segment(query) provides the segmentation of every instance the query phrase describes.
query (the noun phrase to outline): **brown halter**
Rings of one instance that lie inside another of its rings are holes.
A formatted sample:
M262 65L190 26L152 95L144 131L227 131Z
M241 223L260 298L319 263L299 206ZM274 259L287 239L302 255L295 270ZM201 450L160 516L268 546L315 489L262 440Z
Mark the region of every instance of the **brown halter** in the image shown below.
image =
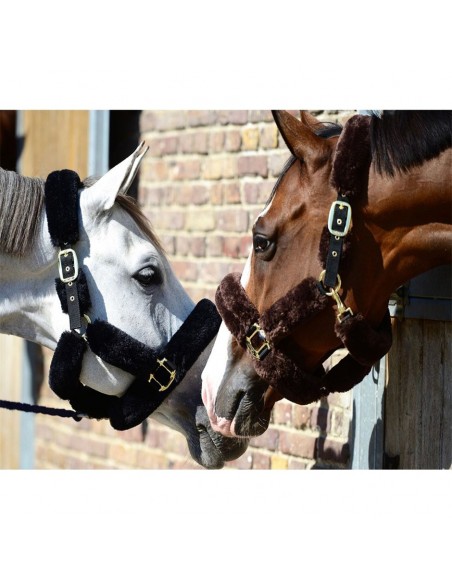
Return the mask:
M371 160L369 125L370 117L356 115L348 121L339 139L333 165L332 184L338 193L338 198L331 207L328 224L321 236L320 251L324 269L318 281L311 277L306 278L261 314L249 299L240 283L240 274L229 274L221 282L216 294L216 305L226 325L239 344L251 354L256 373L283 396L295 403L304 404L310 403L331 392L341 392L348 391L368 374L373 364L389 351L392 343L392 334L389 310L376 330L368 324L360 313L355 315L343 303L340 297L341 281L338 272L342 256L347 252L349 230L353 199L367 195L368 176ZM321 365L316 373L305 372L298 364L299 357L298 348L289 336L294 329L305 324L329 305L330 297L336 302L337 314L335 333L349 353L326 373ZM356 156L350 160L350 151Z

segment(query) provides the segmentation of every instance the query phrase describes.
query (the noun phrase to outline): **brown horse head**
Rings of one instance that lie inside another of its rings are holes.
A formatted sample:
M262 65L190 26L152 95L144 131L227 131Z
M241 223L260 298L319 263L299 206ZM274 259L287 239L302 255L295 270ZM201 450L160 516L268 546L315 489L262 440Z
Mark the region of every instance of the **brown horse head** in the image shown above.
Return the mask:
M344 129L319 123L313 116L303 112L300 120L284 111L275 111L274 119L291 155L277 182L267 205L253 225L253 247L241 279L247 315L255 310L262 322L276 321L280 330L292 317L297 326L289 328L282 340L270 331L264 331L281 353L287 353L295 364L314 376L329 356L343 345L344 338L338 331L338 305L333 294L319 296L315 285L324 267L330 234L326 228L330 209L343 185L352 185L352 227L346 238L337 289L340 303L361 319L360 325L376 330L385 319L390 294L408 280L436 266L451 262L452 246L451 116L449 112L391 112L380 119L354 115ZM265 362L259 363L227 330L224 323L203 374L203 398L214 427L227 435L259 435L267 428L272 407L277 400L286 397L297 403L311 403L320 395L300 386L296 394L275 389L259 374ZM230 278L221 285L224 321L239 339L240 319L239 291ZM298 315L302 307L317 302L318 306L302 321ZM300 289L300 282L309 282L310 290ZM278 368L278 360L273 360L271 365ZM236 331L228 320L234 319Z

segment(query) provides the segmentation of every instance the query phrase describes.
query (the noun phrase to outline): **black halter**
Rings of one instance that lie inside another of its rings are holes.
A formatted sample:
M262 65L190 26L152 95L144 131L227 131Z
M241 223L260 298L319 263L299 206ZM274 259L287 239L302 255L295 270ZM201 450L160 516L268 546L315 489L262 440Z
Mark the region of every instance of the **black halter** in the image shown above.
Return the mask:
M152 413L177 386L217 333L221 320L214 304L207 299L202 299L163 349L155 351L107 322L98 320L92 323L87 315L91 306L89 291L83 269L79 266L76 253L72 247L79 239L78 217L79 191L83 186L77 174L69 170L51 172L45 183L45 202L49 231L53 245L60 248L58 261L60 278L55 281L63 312L68 313L70 330L63 332L53 355L49 375L49 386L60 398L69 400L74 409L93 418L108 418L114 429L123 430L136 426ZM136 377L122 397L104 395L82 384L79 380L84 354L88 346L101 359L132 374Z
M308 404L331 392L348 391L368 374L373 364L389 351L392 343L392 334L390 318L388 310L379 328L375 329L369 325L361 314L353 315L352 311L343 304L339 294L341 287L339 269L344 248L348 243L348 235L351 222L351 202L358 196L362 197L366 195L371 158L369 136L369 118L355 115L347 124L338 143L333 168L332 183L339 195L331 208L327 227L322 235L320 252L324 269L318 281L313 278L306 278L261 315L252 304L240 283L240 274L229 274L223 279L216 293L217 307L226 325L242 347L250 352L256 372L282 395L295 403ZM296 344L288 337L294 329L304 324L321 312L329 305L331 296L336 303L337 315L335 333L349 353L326 373L322 366L314 373L305 372L298 366L299 354ZM350 150L357 154L350 163Z

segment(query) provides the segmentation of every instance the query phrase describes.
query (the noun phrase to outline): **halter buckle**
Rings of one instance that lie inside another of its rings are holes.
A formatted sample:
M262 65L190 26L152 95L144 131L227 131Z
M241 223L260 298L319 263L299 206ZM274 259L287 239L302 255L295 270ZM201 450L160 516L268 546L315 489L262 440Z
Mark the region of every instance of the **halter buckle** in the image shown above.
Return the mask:
M266 357L271 350L271 347L268 341L267 341L265 333L258 324L259 323L254 323L248 331L246 338L246 344L248 349L254 358L261 361ZM257 340L261 342L260 346L255 347L252 342L257 336Z
M349 231L352 215L352 209L349 203L339 200L332 203L329 213L328 222L328 229L331 234L340 237L345 237Z
M78 260L77 256L75 252L72 248L67 248L60 251L58 255L58 264L59 274L61 282L66 283L72 282L77 279L79 270ZM62 258L67 258L71 254L72 265L69 265L69 261L65 262L66 266L63 266ZM64 271L68 274L72 272L72 275L64 275Z
M158 392L164 392L170 387L174 380L176 376L176 370L171 362L168 359L165 358L161 359L157 359L158 366L154 372L149 375L148 383L156 382L157 386ZM163 370L164 371L164 375L168 378L161 381L156 377L157 373Z

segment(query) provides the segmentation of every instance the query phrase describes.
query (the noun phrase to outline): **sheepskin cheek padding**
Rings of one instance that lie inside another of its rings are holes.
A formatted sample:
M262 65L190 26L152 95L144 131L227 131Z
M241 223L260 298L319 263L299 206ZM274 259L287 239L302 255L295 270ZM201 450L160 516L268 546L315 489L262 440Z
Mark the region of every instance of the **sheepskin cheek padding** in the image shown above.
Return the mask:
M217 289L215 299L216 306L222 318L232 335L236 338L240 345L245 346L245 341L246 335L252 324L259 321L259 314L257 310L250 301L240 283L241 274L237 273L231 273L224 277Z
M86 343L82 337L73 332L65 331L62 334L55 350L51 363L49 373L49 387L62 399L70 399L78 389L79 379L83 358L86 348Z
M79 237L78 220L78 191L83 186L78 175L74 171L68 170L63 170L50 173L47 178L45 185L45 203L48 226L52 244L57 247L61 247L64 243L73 244L78 241ZM65 193L64 206L62 203L61 192Z
M385 315L379 327L375 329L369 325L361 314L357 314L341 323L337 323L335 329L338 336L344 345L353 356L356 361L366 366L371 366L390 350L392 343L392 330L389 311L386 311Z
M371 160L370 135L369 131L371 116L366 116L356 115L349 119L338 141L331 181L334 188L344 195L348 197L358 196L363 199L367 195L368 177ZM352 158L349 152L353 152Z
M72 407L77 411L97 419L108 418L111 406L117 398L101 394L89 387L82 384L79 380L84 354L87 347L86 343L82 337L73 332L66 331L62 334L53 356L49 372L49 387L62 399L69 400Z
M150 363L153 363L157 354L152 349L106 321L97 320L88 325L86 333L89 345L92 351L103 360L134 375L138 375L148 370Z
M293 288L284 296L278 300L266 311L262 315L260 319L260 324L265 332L267 337L271 343L276 343L287 336L298 326L307 321L311 317L325 308L329 302L329 298L320 293L317 280L313 278L307 278L298 285Z
M314 278L307 278L288 292L285 296L276 301L271 307L260 316L257 310L249 299L240 283L240 274L234 273L226 276L218 287L215 300L219 311L227 327L241 345L245 347L245 339L250 327L253 323L258 322L265 332L266 336L271 343L276 343L290 334L293 329L305 322L313 315L327 306L329 301L328 297L320 293L317 282Z

